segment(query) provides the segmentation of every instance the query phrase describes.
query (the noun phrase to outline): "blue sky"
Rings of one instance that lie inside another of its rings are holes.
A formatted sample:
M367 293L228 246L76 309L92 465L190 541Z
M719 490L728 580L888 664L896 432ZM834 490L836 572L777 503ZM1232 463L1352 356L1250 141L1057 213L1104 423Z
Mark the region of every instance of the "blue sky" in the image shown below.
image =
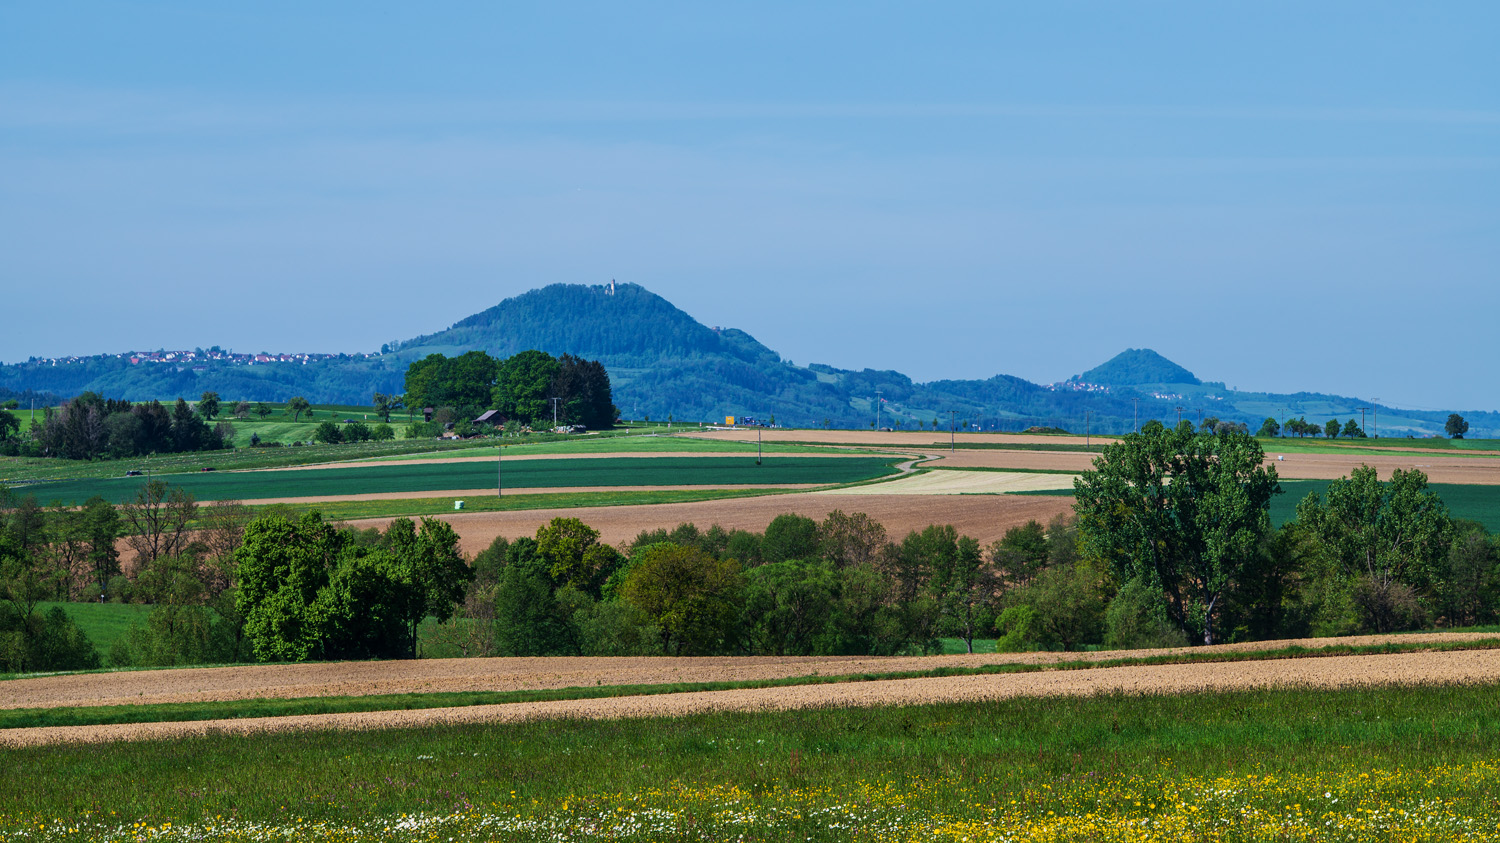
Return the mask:
M0 4L0 359L219 344L242 351L355 351L438 329L507 297L550 283L640 282L707 324L741 327L794 362L899 369L920 380L1012 374L1047 383L1085 370L1126 347L1152 347L1204 377L1246 389L1321 390L1423 408L1500 409L1495 392L1500 275L1500 4L1343 2L727 3L707 4L69 3Z

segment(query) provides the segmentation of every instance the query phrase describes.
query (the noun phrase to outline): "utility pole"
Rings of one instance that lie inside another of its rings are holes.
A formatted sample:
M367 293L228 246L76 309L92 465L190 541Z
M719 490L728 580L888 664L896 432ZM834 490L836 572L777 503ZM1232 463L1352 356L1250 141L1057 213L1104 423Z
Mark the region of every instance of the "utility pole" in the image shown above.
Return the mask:
M497 498L503 497L503 470L502 466L503 456L503 443L497 446Z
M1086 420L1086 451L1089 450L1091 439L1091 410L1085 410Z
M1362 434L1365 429L1365 412L1371 408L1367 407L1362 407L1355 408L1361 412L1361 423L1360 427Z
M955 433L954 433L956 425L956 411L950 409L950 452L955 451Z
M1177 412L1177 421L1179 427L1182 420L1182 413L1185 408L1178 404L1175 408Z
M757 466L762 465L762 432L763 428L761 425L757 425Z
M1374 412L1373 416L1374 426L1373 425L1374 438L1378 439L1378 406L1379 398L1375 397L1372 403Z
M554 420L554 433L558 425L558 406L561 398L556 397L552 397L548 399L551 403L552 401Z
M1139 401L1140 399L1137 397L1132 399L1134 407L1134 422L1135 432L1139 434L1140 430L1138 417Z
M880 423L880 414L882 401L881 397L882 391L877 389L876 392L876 408L877 412L876 427L877 431L879 431L881 426Z

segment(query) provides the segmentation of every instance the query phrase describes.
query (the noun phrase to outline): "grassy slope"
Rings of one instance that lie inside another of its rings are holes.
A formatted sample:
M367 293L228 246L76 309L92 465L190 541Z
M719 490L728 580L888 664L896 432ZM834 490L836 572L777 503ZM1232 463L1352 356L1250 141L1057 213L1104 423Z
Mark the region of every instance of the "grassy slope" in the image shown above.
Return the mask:
M107 655L111 646L135 624L144 624L150 611L150 606L136 604L47 602L39 605L39 611L46 612L55 607L61 607L73 619L102 655Z
M771 484L778 485L847 483L892 473L888 459L873 457L830 459L788 456L765 460L760 466L748 454L742 457L662 458L647 459L507 460L503 464L504 485L513 488L559 488L577 486L634 486ZM285 497L334 496L363 493L390 493L488 488L496 483L496 464L485 461L442 464L373 466L357 468L320 468L294 472L255 472L182 474L171 478L172 486L190 491L201 501ZM43 484L26 490L41 499L80 502L96 494L117 503L134 498L142 482L141 478L112 478Z

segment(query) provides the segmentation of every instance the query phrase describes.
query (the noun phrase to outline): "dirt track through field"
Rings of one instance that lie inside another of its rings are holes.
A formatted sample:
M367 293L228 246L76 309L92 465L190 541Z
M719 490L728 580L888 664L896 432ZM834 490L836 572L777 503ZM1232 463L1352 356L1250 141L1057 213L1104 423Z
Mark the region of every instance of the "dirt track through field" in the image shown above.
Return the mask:
M1104 693L1165 694L1243 690L1280 687L1333 688L1444 683L1500 683L1500 650L1462 651L1271 660L1247 662L1099 668L1050 672L913 679L818 685L432 709L191 722L17 729L0 732L0 745L29 746L62 743L168 739L213 734L247 735L311 730L403 728L552 719L602 719L673 716L732 711L784 711L810 708L903 705L983 701L1019 697L1087 696ZM897 659L881 662L893 670ZM793 667L806 673L806 664ZM954 657L938 657L955 664Z

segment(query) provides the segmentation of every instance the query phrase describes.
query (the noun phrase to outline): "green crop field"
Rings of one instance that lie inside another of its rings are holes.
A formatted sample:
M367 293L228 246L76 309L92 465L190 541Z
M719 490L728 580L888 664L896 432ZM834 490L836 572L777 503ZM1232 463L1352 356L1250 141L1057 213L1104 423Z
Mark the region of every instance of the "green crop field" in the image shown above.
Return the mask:
M511 488L559 488L580 486L763 485L834 484L854 482L894 473L889 459L874 457L823 458L784 456L758 462L748 454L742 457L660 457L559 460L504 460L504 486ZM162 476L174 486L191 492L200 500L243 500L494 488L497 480L497 464L486 460L450 463L272 471L194 473ZM36 484L24 490L39 500L80 503L96 494L117 504L135 498L143 478L113 478Z
M653 434L649 435L609 436L583 436L565 440L529 442L507 439L504 447L506 459L520 459L530 456L559 454L616 453L757 453L756 443L689 438L677 435ZM796 445L781 443L765 443L762 447L763 453L837 453L850 454L851 449L811 445ZM495 459L497 445L487 444L463 455ZM404 459L400 456L377 458L384 461ZM867 452L878 449L861 449Z
M1416 438L1395 437L1356 439L1328 439L1320 437L1289 437L1256 437L1267 451L1283 447L1300 446L1329 448L1336 452L1352 449L1359 450L1370 448L1433 451L1463 451L1486 450L1500 451L1500 439L1456 439L1432 437Z
M1453 517L1480 522L1491 532L1500 531L1500 486L1447 484L1431 484L1430 488L1440 495ZM1272 521L1277 526L1294 518L1296 505L1311 492L1324 493L1331 481L1296 480L1292 481L1282 480L1283 494L1272 498L1271 511Z
M1396 840L1455 841L1494 839L1500 832L1500 713L1493 684L1316 691L1292 689L1174 695L1128 694L919 706L699 715L617 721L554 721L361 732L292 733L6 750L7 786L0 789L0 837L49 843L107 839L167 841L555 841L609 840L904 841Z
M1480 522L1491 532L1500 531L1500 485L1431 484L1429 488L1438 493L1448 507L1452 517ZM1273 525L1279 526L1294 518L1297 504L1312 492L1323 493L1332 481L1314 480L1280 480L1283 493L1272 498L1270 512ZM1072 490L1041 490L1011 493L1021 495L1072 497Z
M1500 451L1500 440L1399 439L1375 439L1331 440L1319 438L1259 438L1258 441L1267 454L1291 453L1383 455L1390 456L1404 451L1447 457L1465 457L1477 459L1499 459L1495 454L1472 453L1476 451Z

